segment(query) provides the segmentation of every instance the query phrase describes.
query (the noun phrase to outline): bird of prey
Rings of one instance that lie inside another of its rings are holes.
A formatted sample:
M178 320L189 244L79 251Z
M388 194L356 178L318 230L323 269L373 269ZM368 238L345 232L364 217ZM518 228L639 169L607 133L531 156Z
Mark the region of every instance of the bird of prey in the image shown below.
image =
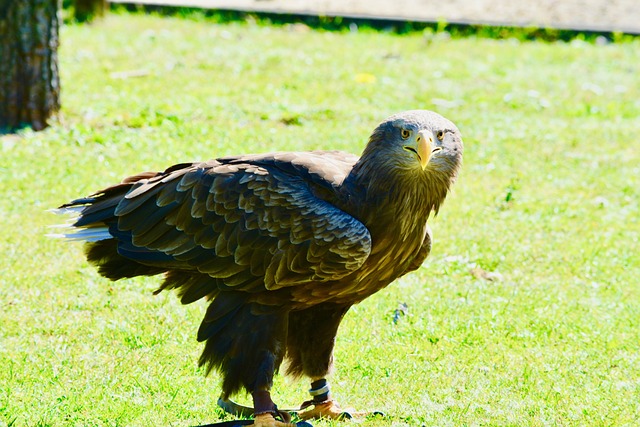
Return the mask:
M288 426L290 419L270 398L273 376L285 359L288 374L311 379L311 398L302 417L339 417L342 412L331 396L327 378L332 368L334 345L339 324L349 308L421 265L431 250L431 232L426 220L437 213L457 175L462 161L463 142L454 123L431 111L415 110L393 115L377 125L360 157L337 151L281 152L224 157L208 161L173 165L162 172L145 172L126 178L122 182L59 207L78 216L63 237L86 241L86 256L104 277L114 280L131 277L164 274L158 291L176 289L184 305L206 297L209 303L196 337L205 344L199 363L222 376L222 401L243 390L253 395L254 424L258 427Z

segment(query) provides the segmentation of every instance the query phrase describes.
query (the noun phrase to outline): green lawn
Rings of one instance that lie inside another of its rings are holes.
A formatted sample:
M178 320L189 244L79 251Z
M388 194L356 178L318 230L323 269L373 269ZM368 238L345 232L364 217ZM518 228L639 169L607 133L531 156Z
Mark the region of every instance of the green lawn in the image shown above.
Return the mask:
M344 406L381 409L389 418L364 422L368 426L636 426L640 418L640 40L600 46L579 41L550 43L451 37L433 33L323 32L298 25L270 26L253 22L220 24L208 20L114 14L93 26L66 26L61 33L62 113L60 121L44 132L1 137L0 167L2 233L0 265L0 426L186 426L217 421L218 378L204 378L196 363L202 347L194 339L205 304L181 306L172 292L153 297L158 277L108 282L83 260L81 245L47 238L48 226L61 220L45 211L73 198L86 195L137 171L162 169L174 163L239 153L326 148L360 153L372 128L387 115L410 108L434 109L457 123L465 139L465 162L460 179L433 224L435 247L424 267L357 306L348 315L338 337L334 394ZM292 406L306 399L308 384L278 378L275 395L280 406ZM409 311L394 324L393 315L399 303L406 303ZM497 280L482 279L482 272L492 273Z

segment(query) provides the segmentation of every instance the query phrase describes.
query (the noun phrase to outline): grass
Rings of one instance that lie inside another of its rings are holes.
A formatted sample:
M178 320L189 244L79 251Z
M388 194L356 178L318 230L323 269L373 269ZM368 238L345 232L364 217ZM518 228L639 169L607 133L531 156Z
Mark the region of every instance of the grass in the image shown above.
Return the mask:
M581 41L555 43L448 37L443 33L325 32L298 25L267 26L252 22L217 23L204 19L115 14L94 26L65 26L60 53L64 105L60 121L44 132L1 137L0 212L3 226L0 289L0 426L185 426L211 422L223 417L214 405L218 392L217 377L204 378L196 363L201 349L194 334L206 307L201 303L182 307L173 294L150 295L160 281L153 277L109 283L83 260L81 246L46 238L47 226L59 221L45 210L144 170L158 170L174 163L236 153L329 148L359 153L375 124L390 113L413 108L435 109L458 124L465 137L465 164L458 184L433 224L435 247L424 267L357 306L348 314L338 337L333 391L343 405L384 410L388 419L367 421L364 425L513 426L634 426L640 421L640 246L640 151L636 146L640 129L639 40L599 46ZM294 405L307 398L307 384L278 378L275 395L281 406ZM392 321L399 303L407 303L407 313Z

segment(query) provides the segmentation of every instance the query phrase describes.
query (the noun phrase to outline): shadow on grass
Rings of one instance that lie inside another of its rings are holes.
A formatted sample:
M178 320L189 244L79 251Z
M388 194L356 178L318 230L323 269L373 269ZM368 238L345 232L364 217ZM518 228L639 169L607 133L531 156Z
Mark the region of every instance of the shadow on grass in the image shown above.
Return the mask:
M418 32L435 33L447 33L453 37L477 37L497 39L516 39L522 41L569 41L577 39L589 42L622 42L640 38L640 35L627 34L616 32L594 31L579 31L564 29L529 27L501 26L439 22L421 22L392 19L377 19L334 16L320 16L297 14L286 14L263 12L250 12L230 10L192 8L176 6L143 5L132 3L111 4L112 10L124 10L128 12L148 13L163 16L177 16L189 19L204 19L217 23L245 22L250 20L262 25L278 25L303 24L313 29L328 31L344 32L360 30L380 31L401 34Z
M6 137L15 136L17 137L20 132L25 130L30 129L30 125L24 124L18 127L4 127L0 126L0 137Z

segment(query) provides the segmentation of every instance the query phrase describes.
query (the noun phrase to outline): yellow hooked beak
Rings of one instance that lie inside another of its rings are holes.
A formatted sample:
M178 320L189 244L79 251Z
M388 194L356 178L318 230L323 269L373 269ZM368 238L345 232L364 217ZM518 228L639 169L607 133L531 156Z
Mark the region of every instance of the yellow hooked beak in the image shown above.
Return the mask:
M429 131L424 130L419 132L416 137L417 153L421 167L424 170L429 162L429 161L434 150L433 147L433 137Z

